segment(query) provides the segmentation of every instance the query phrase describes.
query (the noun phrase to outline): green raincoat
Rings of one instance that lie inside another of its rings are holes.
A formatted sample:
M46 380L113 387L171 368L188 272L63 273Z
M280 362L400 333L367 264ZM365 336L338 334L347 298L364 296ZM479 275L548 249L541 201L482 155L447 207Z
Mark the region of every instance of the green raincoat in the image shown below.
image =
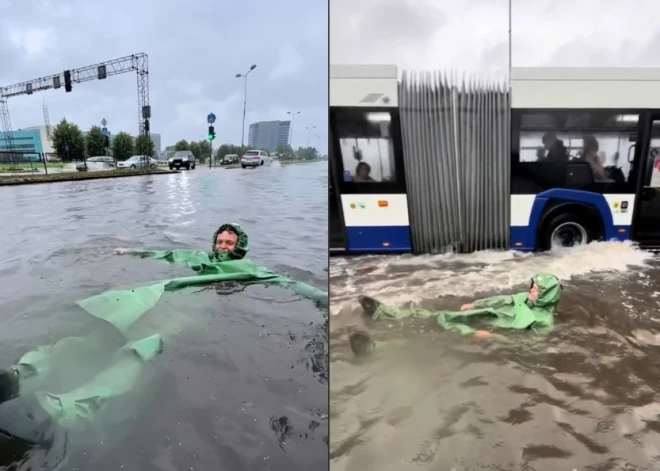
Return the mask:
M328 307L328 294L312 286L283 277L243 257L249 251L247 234L237 224L231 224L239 234L237 246L233 253L218 253L215 248L218 230L214 235L211 253L189 250L155 251L130 251L134 255L188 265L197 275L171 279L132 289L112 290L77 302L83 310L103 321L104 328L86 337L67 337L52 345L42 346L22 356L12 369L18 375L19 397L0 404L0 433L5 432L31 442L39 442L45 432L7 430L8 425L3 420L19 423L11 404L29 394L58 426L67 427L92 422L108 401L134 390L145 372L145 364L163 351L163 340L158 333L136 341L128 342L130 327L155 305L165 293L193 286L202 286L227 281L237 281L247 284L277 285L288 289L315 302L320 307ZM54 366L62 363L76 365L76 360L91 363L96 355L100 357L95 364L102 365L88 381L63 394L56 394L39 389L44 379L55 373ZM23 414L32 417L36 415L33 411ZM43 423L38 429L45 429ZM98 353L105 350L105 355Z
M463 311L431 311L423 309L401 309L391 306L380 304L371 317L377 319L382 317L394 319L413 318L435 318L440 326L447 330L455 331L465 335L473 334L476 330L475 326L483 328L491 327L501 329L530 329L538 333L544 333L550 331L554 325L554 313L559 302L562 288L560 282L554 275L542 273L532 277L532 283L538 285L539 293L535 302L528 300L529 292L524 292L512 295L496 296L483 299L474 302L475 309Z

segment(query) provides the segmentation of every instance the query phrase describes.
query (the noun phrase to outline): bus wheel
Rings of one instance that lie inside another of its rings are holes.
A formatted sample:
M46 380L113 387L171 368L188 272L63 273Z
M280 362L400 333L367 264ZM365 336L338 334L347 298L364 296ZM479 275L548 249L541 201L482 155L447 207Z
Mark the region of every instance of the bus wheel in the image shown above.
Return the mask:
M584 245L592 241L596 238L593 230L587 219L572 213L564 213L558 215L551 219L545 227L542 234L539 248L542 250L547 250L558 247L574 247Z

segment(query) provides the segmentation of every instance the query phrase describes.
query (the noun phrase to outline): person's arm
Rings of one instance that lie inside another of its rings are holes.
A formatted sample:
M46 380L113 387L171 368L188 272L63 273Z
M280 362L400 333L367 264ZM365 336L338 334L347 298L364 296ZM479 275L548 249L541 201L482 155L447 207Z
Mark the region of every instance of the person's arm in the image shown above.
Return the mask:
M481 299L477 300L472 303L473 307L478 309L485 308L495 308L514 304L514 295L500 295Z
M179 249L166 251L146 250L142 249L119 248L114 251L119 255L131 255L143 258L150 258L156 260L165 260L171 263L187 263L193 256L198 254L198 251L192 250L187 250Z

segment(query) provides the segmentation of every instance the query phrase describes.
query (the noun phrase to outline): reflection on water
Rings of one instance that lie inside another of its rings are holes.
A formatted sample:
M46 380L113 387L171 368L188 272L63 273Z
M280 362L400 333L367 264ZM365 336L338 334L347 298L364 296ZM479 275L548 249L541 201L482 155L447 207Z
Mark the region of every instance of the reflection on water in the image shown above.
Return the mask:
M537 471L566 469L613 470L660 470L660 399L656 393L660 370L655 359L660 352L660 273L655 258L627 244L598 244L557 254L532 255L486 252L468 255L442 255L418 257L331 259L332 324L331 333L331 465L333 470L484 469ZM441 330L431 321L365 321L355 298L361 292L401 306L408 301L432 309L453 309L477 297L528 289L530 275L545 270L560 277L565 288L558 310L555 332L547 339L534 338L524 332L510 332L508 344L464 338ZM357 329L368 331L377 343L371 357L355 359L348 345L348 333Z
M166 342L163 354L153 362L143 390L127 404L116 405L100 423L70 433L65 470L149 470L280 469L294 470L323 469L327 464L328 439L327 400L327 315L293 293L280 288L223 284L169 294L131 330L137 338L159 332ZM0 332L0 366L12 364L25 351L70 335L87 333L91 321L74 302L114 287L133 286L190 274L189 268L113 254L115 247L210 249L212 233L225 221L239 222L250 235L250 259L319 287L327 287L327 163L300 166L273 166L248 172L199 169L178 174L0 188L5 218L13 224L0 234L0 311L3 316Z

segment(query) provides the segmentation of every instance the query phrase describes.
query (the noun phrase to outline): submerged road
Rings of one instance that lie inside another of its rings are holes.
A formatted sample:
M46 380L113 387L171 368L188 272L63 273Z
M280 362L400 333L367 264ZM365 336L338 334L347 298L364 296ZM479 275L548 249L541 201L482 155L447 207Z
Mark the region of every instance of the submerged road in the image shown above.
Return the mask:
M369 470L496 470L500 471L615 470L638 471L660 469L660 365L660 265L656 258L627 244L602 243L560 253L538 255L486 252L465 255L441 255L418 257L371 257L330 259L330 284L332 293L330 346L331 356L330 453L332 471ZM366 294L399 306L412 302L430 309L456 310L464 303L490 295L529 290L531 276L540 271L555 273L565 286L557 314L555 331L547 339L534 339L525 332L510 332L511 345L465 338L441 330L431 320L418 320L369 322L361 318L357 295ZM347 344L348 333L356 329L368 329L377 343L373 356L365 360L355 359Z
M113 254L115 247L210 249L213 232L224 222L239 222L251 237L249 258L278 272L327 290L327 163L266 167L253 170L198 169L178 174L0 188L3 220L0 242L0 309L3 318L0 330L0 365L11 365L23 352L70 335L84 334L88 320L74 302L114 287L129 287L191 273L187 267ZM327 468L328 439L327 374L327 314L284 289L233 285L176 293L144 317L136 334L160 332L166 341L163 354L157 359L135 406L126 412L128 420L114 421L71 434L67 469L119 470L124 469L154 470L267 469L307 470Z

